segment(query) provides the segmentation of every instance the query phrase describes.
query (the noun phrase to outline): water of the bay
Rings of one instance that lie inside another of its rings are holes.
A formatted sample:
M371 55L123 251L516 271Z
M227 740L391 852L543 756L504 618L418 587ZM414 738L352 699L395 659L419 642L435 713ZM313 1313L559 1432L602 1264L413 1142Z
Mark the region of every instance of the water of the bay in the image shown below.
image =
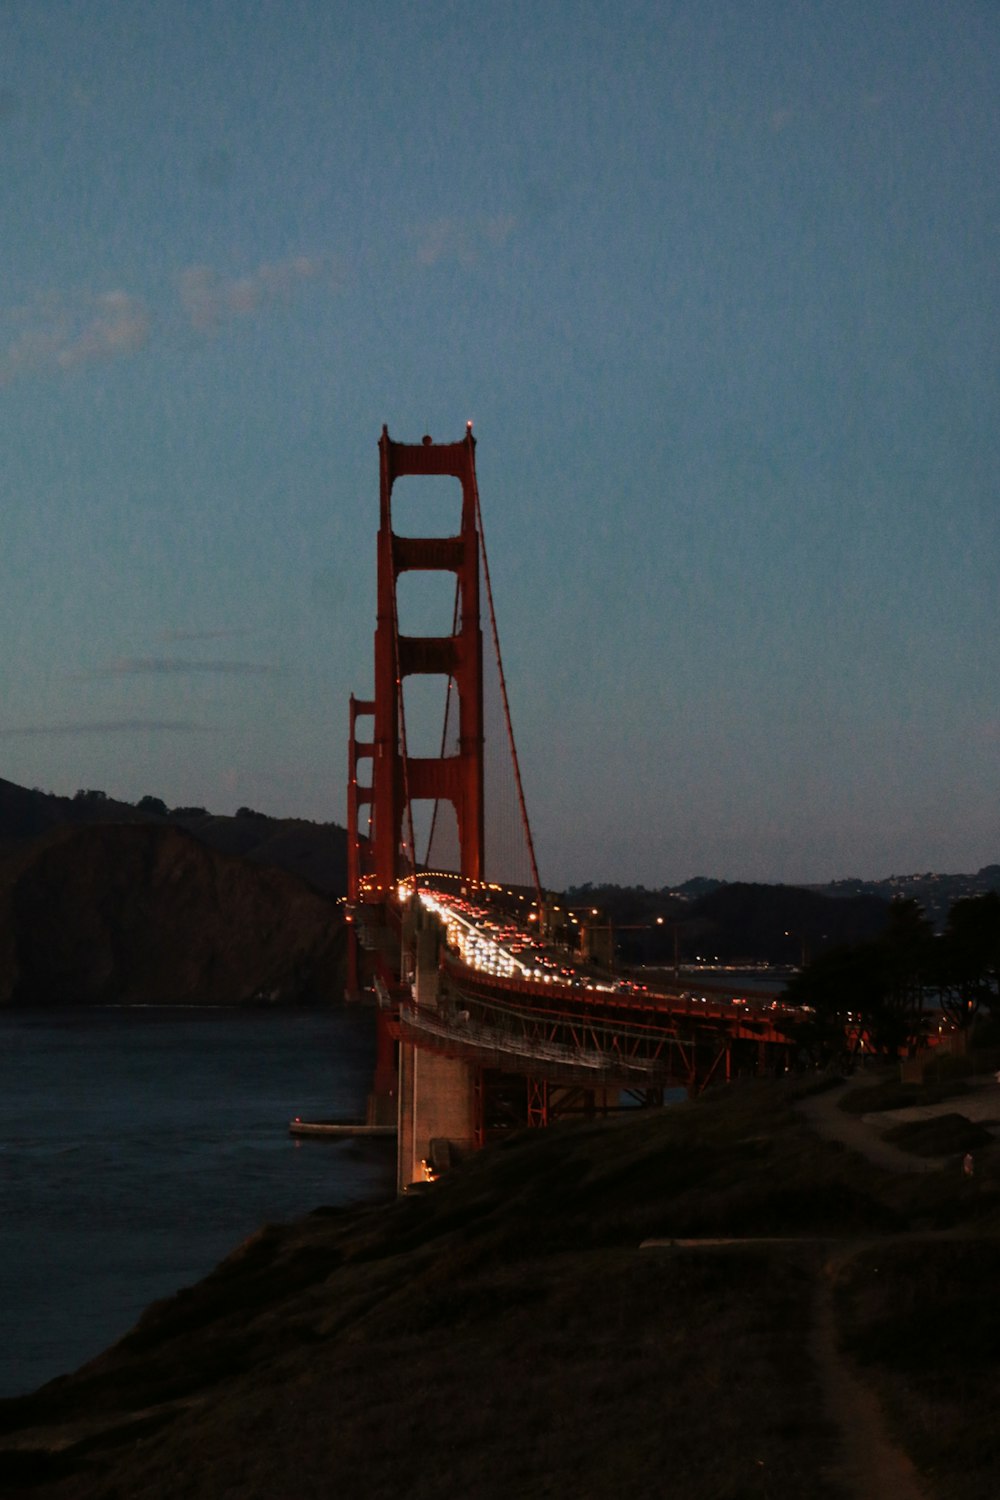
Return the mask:
M0 1397L20 1394L85 1362L127 1331L149 1303L199 1279L263 1223L292 1219L318 1206L373 1200L391 1192L391 1157L385 1142L294 1140L287 1131L290 1118L361 1118L371 1074L374 1027L371 1011L344 1009L298 1013L179 1009L79 1009L72 1012L0 1013Z

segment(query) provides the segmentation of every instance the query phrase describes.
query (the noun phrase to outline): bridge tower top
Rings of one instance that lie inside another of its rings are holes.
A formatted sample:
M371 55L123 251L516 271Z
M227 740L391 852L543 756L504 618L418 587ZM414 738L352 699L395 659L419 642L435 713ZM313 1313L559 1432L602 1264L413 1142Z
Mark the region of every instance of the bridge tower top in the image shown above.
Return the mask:
M435 444L429 436L415 444L395 442L384 426L380 440L380 519L378 542L374 699L352 704L348 801L349 901L384 901L400 880L416 873L411 804L421 799L450 801L456 812L461 875L473 882L484 879L484 756L482 636L480 621L480 550L474 440L470 423L461 441ZM458 753L419 758L408 755L403 684L414 673L450 677L458 696ZM462 486L462 509L457 536L402 536L392 529L392 489L397 478L412 476L455 476ZM453 633L445 636L406 636L400 630L396 582L406 571L450 571L456 575L457 603ZM355 729L357 716L373 714L374 728L370 742L359 741ZM366 805L370 810L369 838L363 849L358 822L359 810ZM359 762L371 760L371 786L358 782Z

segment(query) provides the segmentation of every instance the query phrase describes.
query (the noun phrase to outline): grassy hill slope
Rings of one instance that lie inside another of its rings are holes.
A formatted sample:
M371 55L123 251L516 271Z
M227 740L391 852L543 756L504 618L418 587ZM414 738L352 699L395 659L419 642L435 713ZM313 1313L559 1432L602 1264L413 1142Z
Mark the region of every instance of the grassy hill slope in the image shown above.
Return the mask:
M827 1407L813 1343L817 1306L833 1285L838 1324L866 1379L885 1396L897 1436L919 1460L931 1495L966 1500L996 1494L997 1319L989 1290L997 1270L1000 1175L989 1150L978 1156L974 1180L955 1169L896 1176L813 1134L796 1110L794 1087L763 1084L725 1091L677 1108L517 1137L474 1158L425 1193L364 1210L319 1211L295 1225L265 1227L199 1285L151 1308L127 1339L74 1375L0 1407L0 1484L37 1500L191 1496L191 1500L362 1497L658 1496L835 1500L849 1493L837 1472L842 1435ZM640 1249L645 1238L728 1240L726 1244Z

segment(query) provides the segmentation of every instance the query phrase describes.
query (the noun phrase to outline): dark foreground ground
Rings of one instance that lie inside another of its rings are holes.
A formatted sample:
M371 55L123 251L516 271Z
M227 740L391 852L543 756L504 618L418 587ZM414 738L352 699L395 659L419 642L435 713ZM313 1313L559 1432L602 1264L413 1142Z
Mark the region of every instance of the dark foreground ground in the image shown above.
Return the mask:
M363 1210L319 1211L294 1225L265 1227L199 1285L151 1308L127 1338L77 1373L0 1407L0 1493L37 1499L320 1500L434 1500L458 1497L674 1497L678 1500L845 1500L871 1491L845 1463L845 1445L861 1430L831 1398L831 1366L854 1381L874 1429L914 1462L920 1492L934 1500L992 1500L1000 1491L1000 1298L1000 1163L980 1123L973 1178L961 1172L961 1096L951 1108L947 1154L922 1173L893 1172L816 1133L795 1107L803 1088L775 1084L735 1088L671 1110L522 1137L482 1154L422 1195ZM640 1248L648 1237L725 1243Z

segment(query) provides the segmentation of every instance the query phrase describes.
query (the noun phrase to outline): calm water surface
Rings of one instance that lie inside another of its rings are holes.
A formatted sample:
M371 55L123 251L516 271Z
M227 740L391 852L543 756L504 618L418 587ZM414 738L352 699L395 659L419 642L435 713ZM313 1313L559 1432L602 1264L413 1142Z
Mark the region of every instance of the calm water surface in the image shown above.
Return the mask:
M321 1205L369 1200L391 1191L391 1156L384 1143L293 1141L286 1132L289 1118L362 1117L372 1068L373 1016L363 1009L288 1014L180 1009L86 1010L0 1014L0 1396L19 1394L84 1362L127 1331L147 1304L197 1280L264 1222L293 1218Z

